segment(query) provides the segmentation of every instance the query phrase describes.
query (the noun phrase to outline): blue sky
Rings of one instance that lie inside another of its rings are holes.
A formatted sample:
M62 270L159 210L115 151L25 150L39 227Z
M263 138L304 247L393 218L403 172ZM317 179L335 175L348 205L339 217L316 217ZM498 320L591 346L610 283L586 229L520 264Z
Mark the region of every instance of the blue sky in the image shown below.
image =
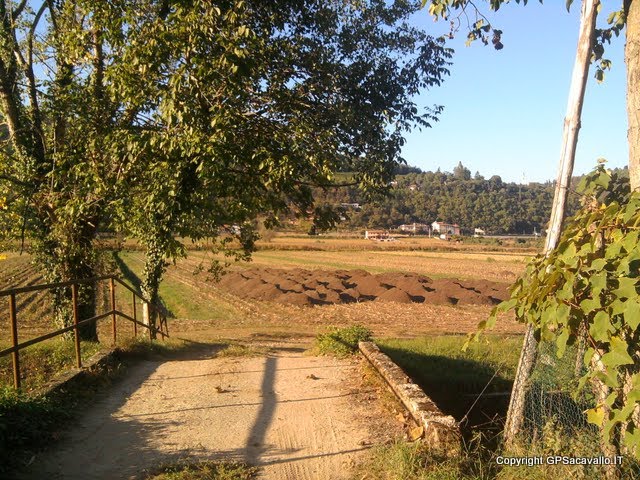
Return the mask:
M417 130L408 135L403 155L409 164L428 170L451 171L460 161L474 173L478 171L486 177L499 174L505 181L528 182L555 179L561 144L562 129L578 36L580 1L576 0L570 14L566 12L564 0L549 0L543 5L531 0L526 7L516 4L503 6L496 14L487 15L494 26L502 30L504 50L498 51L477 41L469 47L464 46L466 33L463 28L449 44L455 51L451 73L442 86L434 88L417 98L418 105L425 106L439 104L445 107L440 119L431 129ZM600 157L607 158L609 167L621 167L627 163L627 123L625 102L626 74L623 57L624 35L607 46L605 57L612 60L613 66L601 85L596 82L591 71L586 93L574 174L586 173L594 167ZM448 31L448 22L435 22L425 9L416 16L416 22L437 35ZM603 25L610 8L615 8L621 2L606 2L599 23Z

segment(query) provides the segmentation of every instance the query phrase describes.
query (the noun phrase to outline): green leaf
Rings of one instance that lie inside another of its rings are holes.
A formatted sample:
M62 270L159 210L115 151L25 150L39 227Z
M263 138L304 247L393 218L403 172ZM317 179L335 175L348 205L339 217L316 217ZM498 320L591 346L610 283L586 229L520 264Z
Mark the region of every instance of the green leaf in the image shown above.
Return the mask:
M580 307L583 312L588 315L592 312L601 308L600 298L596 297L597 298L589 298L584 300L580 303Z
M561 289L556 292L556 298L563 300L572 300L574 297L574 288L573 281L575 275L569 271L565 271L565 277L567 280Z
M608 332L613 331L611 324L609 315L603 311L597 312L591 325L589 329L590 334L594 340L599 341L605 342L609 340Z
M637 279L635 278L624 277L620 277L618 280L618 287L613 293L620 298L633 298L637 297L636 285Z
M631 452L635 457L635 458L640 460L640 428L630 426L630 429L627 430L624 435L624 443Z
M640 324L640 301L636 298L627 300L624 304L625 309L624 314L624 319L626 323L634 330L636 330Z
M617 337L612 337L610 343L610 351L602 356L602 363L609 369L615 369L619 366L633 364L634 362L632 358L627 351L628 346L626 342Z
M605 270L605 266L607 265L607 260L602 258L598 258L591 263L591 269L596 271L600 271Z
M605 416L605 409L602 405L594 408L587 410L587 421L592 424L599 426L603 424Z
M569 328L563 328L560 333L556 338L557 352L557 357L562 358L566 350L567 342L570 335Z
M626 236L623 241L623 245L626 251L629 252L633 251L634 249L638 247L639 236L640 232L638 231L633 231L626 235Z

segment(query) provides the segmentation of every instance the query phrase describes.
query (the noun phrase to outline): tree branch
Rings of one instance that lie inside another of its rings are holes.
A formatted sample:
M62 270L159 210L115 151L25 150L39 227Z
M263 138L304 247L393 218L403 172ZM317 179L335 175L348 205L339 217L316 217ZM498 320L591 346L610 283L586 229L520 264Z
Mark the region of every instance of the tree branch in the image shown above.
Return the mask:
M27 40L27 61L25 67L25 74L28 80L29 86L28 86L34 127L39 137L39 146L44 156L45 148L44 135L42 129L42 121L38 101L38 92L33 67L33 42L36 28L45 11L48 7L47 2L43 2L34 19L29 32Z
M0 174L0 180L5 180L20 186L29 188L33 186L33 185L27 182L18 179L10 175L4 174Z
M11 18L14 22L17 18L22 12L26 6L27 2L27 0L22 0L16 7L11 14Z

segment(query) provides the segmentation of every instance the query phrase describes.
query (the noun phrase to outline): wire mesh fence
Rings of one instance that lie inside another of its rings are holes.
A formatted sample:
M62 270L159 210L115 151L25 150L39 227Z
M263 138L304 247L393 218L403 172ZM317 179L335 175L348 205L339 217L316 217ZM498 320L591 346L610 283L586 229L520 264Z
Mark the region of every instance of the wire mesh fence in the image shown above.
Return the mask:
M640 478L640 464L613 443L607 442L599 427L588 422L586 412L598 404L598 387L589 383L579 390L579 381L584 373L584 350L579 344L569 347L560 358L555 343L543 342L539 344L534 368L527 384L521 429L510 446L509 455L532 458L530 463L502 470L498 478L509 479L568 478L577 479L611 479L630 480Z

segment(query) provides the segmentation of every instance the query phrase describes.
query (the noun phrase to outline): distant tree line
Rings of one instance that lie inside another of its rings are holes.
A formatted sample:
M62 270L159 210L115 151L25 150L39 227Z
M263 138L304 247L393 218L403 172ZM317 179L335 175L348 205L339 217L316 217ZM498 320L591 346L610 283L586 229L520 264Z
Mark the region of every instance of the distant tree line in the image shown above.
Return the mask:
M399 174L390 186L388 196L371 201L363 198L357 190L349 188L337 189L324 192L323 199L329 206L344 203L360 203L361 209L347 208L342 226L349 228L395 228L402 224L421 223L431 223L437 220L460 225L464 234L473 233L473 228L482 228L489 234L529 234L543 231L549 219L554 192L554 182L520 184L503 181L500 176L494 175L487 179L477 172L473 175L460 162L453 172L432 172ZM580 203L579 195L573 193L569 203L569 217L575 213ZM578 178L574 178L573 185L577 185ZM621 173L627 174L625 167Z

